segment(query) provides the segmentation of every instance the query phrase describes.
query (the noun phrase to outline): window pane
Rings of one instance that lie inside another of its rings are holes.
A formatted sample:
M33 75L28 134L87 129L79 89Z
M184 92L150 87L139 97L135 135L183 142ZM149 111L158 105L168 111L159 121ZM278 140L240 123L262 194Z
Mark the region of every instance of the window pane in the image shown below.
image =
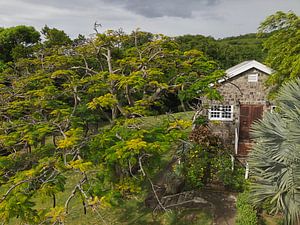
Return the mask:
M212 105L210 108L209 115L210 119L217 120L232 120L233 112L233 107L230 105Z

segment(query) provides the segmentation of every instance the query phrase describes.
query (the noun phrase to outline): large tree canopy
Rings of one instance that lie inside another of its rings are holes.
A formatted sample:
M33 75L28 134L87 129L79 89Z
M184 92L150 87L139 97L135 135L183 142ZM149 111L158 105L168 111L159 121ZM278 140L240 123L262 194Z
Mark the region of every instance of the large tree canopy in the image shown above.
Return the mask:
M40 36L39 32L34 29L33 27L29 26L19 25L19 26L7 28L1 28L0 31L0 61L7 62L22 57L27 57L30 52L28 48L27 47L36 43L40 40Z
M242 35L235 37L229 37L217 40L212 37L206 37L202 35L185 35L174 38L179 45L181 50L186 51L193 49L196 49L204 52L207 56L216 61L220 64L221 68L226 69L231 67L237 64L247 60L251 60L264 61L265 54L262 49L262 43L265 37L258 37L254 34L248 34Z
M269 66L275 70L275 73L271 75L269 80L269 84L274 85L276 89L286 81L290 80L291 78L300 77L300 17L292 12L284 13L279 11L275 14L267 18L261 25L259 29L259 33L263 35L269 32L271 33L270 37L265 40L264 45L265 48L268 52L266 62Z
M208 85L217 81L223 74L214 61L208 59L203 52L197 50L181 51L177 43L170 38L160 35L152 35L138 31L129 34L119 31L109 31L101 33L90 39L79 37L74 45L69 45L69 39L64 32L55 29L45 28L46 41L37 46L29 57L21 57L9 62L0 74L0 148L2 156L0 158L0 186L0 218L7 221L16 216L27 223L34 224L49 220L58 224L68 212L70 199L74 197L75 193L81 197L84 207L101 205L140 191L144 181L156 171L162 155L177 143L179 139L185 139L185 134L182 130L187 129L191 123L175 119L167 121L156 127L146 127L138 117L168 112L170 108L165 106L164 101L171 95L178 100L177 108L186 108L200 95L212 95L216 93ZM64 189L69 175L77 174L81 177L63 207L56 205L56 199ZM34 202L41 195L53 202L53 207L38 211Z
M55 45L59 46L71 44L72 42L71 40L63 30L59 30L55 28L49 28L46 24L42 29L41 33L44 35L46 40L45 40L44 44L48 47Z

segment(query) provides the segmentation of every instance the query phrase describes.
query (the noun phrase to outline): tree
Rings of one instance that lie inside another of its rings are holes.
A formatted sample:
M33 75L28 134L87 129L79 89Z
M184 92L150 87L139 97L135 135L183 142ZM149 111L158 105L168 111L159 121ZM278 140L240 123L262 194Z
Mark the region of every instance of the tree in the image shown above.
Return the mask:
M144 184L158 169L162 154L174 146L178 139L186 139L184 131L190 124L183 120L165 121L162 126L152 127L144 127L143 120L136 118L168 111L168 107L161 111L154 108L163 102L161 98L165 93L175 93L188 92L188 98L182 99L183 103L199 95L198 90L203 94L209 93L208 84L216 81L222 73L215 62L208 60L202 52L197 51L183 52L178 49L178 45L168 37L136 32L130 35L118 31L107 31L89 39L80 36L72 46L63 32L58 32L57 39L50 37L36 47L30 56L17 58L3 66L0 71L0 146L2 155L0 159L0 183L1 187L0 204L0 217L7 222L13 217L17 217L24 222L32 224L45 221L60 222L67 216L70 202L75 195L80 195L84 209L109 202L139 192ZM63 191L68 177L77 174L81 176L63 206L57 206L58 193ZM38 196L45 196L52 201L53 207L39 211L35 204ZM89 173L92 167L97 168L97 175ZM49 34L54 30L46 29ZM139 36L142 40L138 41Z
M246 60L252 60L263 61L265 56L262 50L262 42L265 37L256 38L256 34L248 34L235 37L229 37L221 39L216 40L211 37L207 37L200 35L185 35L174 38L182 51L189 51L193 49L198 50L204 52L206 56L215 61L219 63L219 65L222 69L226 69L233 66Z
M7 62L23 57L27 57L32 51L31 52L30 46L31 46L39 42L40 38L40 35L38 31L36 31L34 27L29 26L19 25L19 26L0 29L0 61Z
M70 200L74 197L75 193L82 196L85 208L88 200L83 187L88 181L86 172L91 164L88 160L81 158L82 150L86 145L84 120L80 119L79 115L80 98L77 90L82 87L80 81L80 74L75 71L69 70L74 64L81 62L76 55L71 57L69 46L54 46L54 49L42 46L29 57L19 58L9 64L0 74L0 125L0 146L2 155L0 159L1 169L1 182L0 214L3 221L8 221L15 216L27 223L34 224L38 221L48 220L49 216L55 222L58 214L67 214ZM66 171L72 171L81 175L82 179L76 184L61 213L56 204L57 193L64 191L64 186L66 182ZM53 202L53 208L39 211L35 207L35 198L42 196L51 198Z
M282 212L285 217L285 224L298 224L300 220L300 146L299 138L300 134L300 124L299 120L300 116L300 96L299 92L300 88L300 80L298 79L282 86L277 96L278 109L273 113L267 113L262 120L254 124L252 134L256 141L249 157L249 166L252 173L252 189L251 193L254 202L258 207L265 203L271 206L273 212Z
M72 43L71 39L67 35L63 30L59 30L56 28L49 28L46 24L42 29L41 33L45 36L46 41L44 43L47 47L54 46L60 46L67 45Z
M263 22L261 24L259 28L259 35L263 35L266 33L270 33L270 36L265 40L263 44L268 53L267 55L266 62L269 66L276 71L270 77L268 81L270 85L274 85L274 89L275 91L285 82L289 80L300 76L300 17L295 14L296 13L291 12L285 13L280 11L275 14L270 16Z

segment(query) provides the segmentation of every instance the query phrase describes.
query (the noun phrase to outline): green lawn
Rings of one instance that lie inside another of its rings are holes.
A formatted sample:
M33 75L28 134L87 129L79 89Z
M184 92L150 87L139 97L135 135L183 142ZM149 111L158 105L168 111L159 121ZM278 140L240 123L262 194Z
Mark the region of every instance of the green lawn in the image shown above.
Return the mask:
M167 212L159 212L154 215L151 209L146 208L144 205L144 197L147 191L143 191L140 195L131 198L124 201L119 205L111 207L105 207L95 211L90 208L87 209L87 213L85 214L80 196L76 195L69 203L69 213L66 217L65 224L79 225L94 224L140 224L166 225L177 224L205 225L211 224L211 216L198 209L169 211ZM184 112L168 115L153 116L136 119L139 120L142 127L147 129L156 125L167 119L171 121L175 119L192 120L193 112ZM80 174L67 174L67 180L64 192L57 194L56 199L56 207L64 207L66 201L71 194L74 187L81 178ZM36 198L36 208L40 210L50 208L52 207L52 198L41 196ZM171 158L173 153L170 152L163 156L164 160L163 160L166 164ZM21 224L18 219L14 219L9 224Z
M171 121L175 119L189 120L192 121L192 118L194 114L194 111L188 111L186 112L181 112L172 114L168 114L156 116L152 116L141 118L141 120L145 127L153 127L153 125L156 125L167 119L171 120Z
M72 199L69 205L69 213L66 217L65 225L97 225L101 224L118 225L141 225L139 224L148 225L186 225L210 225L212 220L212 216L198 209L182 210L176 210L165 212L160 212L153 214L152 210L145 207L143 201L143 194L140 195L122 202L117 206L102 208L96 212L89 208L87 210L87 214L84 214L81 200L78 195ZM77 182L81 179L79 174L69 174L65 191L57 195L57 206L63 206L68 198ZM37 204L36 208L40 209L52 207L52 202L50 198L43 198L37 198ZM14 219L9 223L10 225L21 224L18 219Z

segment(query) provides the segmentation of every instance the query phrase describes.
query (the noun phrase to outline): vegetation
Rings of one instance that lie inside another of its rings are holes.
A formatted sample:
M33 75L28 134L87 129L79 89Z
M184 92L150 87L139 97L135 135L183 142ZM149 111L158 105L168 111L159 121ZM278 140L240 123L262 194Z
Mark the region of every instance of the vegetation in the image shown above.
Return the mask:
M2 220L7 222L14 218L30 224L45 222L62 223L69 213L71 200L79 195L85 212L90 208L97 211L102 207L115 204L120 200L139 194L148 182L161 168L163 156L181 140L187 139L187 133L182 131L190 128L191 122L180 119L170 118L154 126L144 126L142 116L157 115L173 110L185 110L194 103L199 91L212 98L219 96L207 85L217 81L223 74L214 61L208 59L203 52L196 50L181 52L177 43L167 37L136 31L129 35L119 31L110 31L99 33L92 39L79 38L73 41L62 31L45 26L42 31L45 41L22 45L18 57L14 57L15 49L7 51L8 57L3 60L4 66L1 72L1 118L0 143L2 155L0 159L1 175L1 189L0 212ZM79 174L80 178L74 185L63 205L58 205L60 193L64 191L70 174ZM37 201L41 196L50 197L53 207L37 208ZM169 98L174 99L176 103L168 104ZM10 30L19 28L6 28Z
M277 13L267 18L261 25L259 29L259 34L263 35L268 32L271 34L269 38L265 39L264 44L263 42L264 47L268 52L266 62L269 66L276 71L270 76L269 83L270 86L274 86L274 92L275 94L279 87L287 81L294 78L299 77L300 71L300 59L299 55L300 51L300 35L299 31L300 27L300 18L295 13L291 12L285 13L281 12L277 12Z
M25 26L23 25L19 25L19 26L7 28L0 28L0 61L5 62L3 63L8 62L14 59L17 59L23 57L28 57L32 52L33 51L32 46L37 43L40 39L40 34L32 27Z
M224 69L249 59L265 60L265 52L261 51L262 42L268 52L266 60L277 71L268 82L280 86L287 80L299 76L299 17L292 13L286 14L279 12L262 23L260 37L251 34L219 40L199 35L189 35L173 38L137 30L127 34L120 30L99 33L95 27L96 34L91 39L80 35L73 41L64 31L45 26L40 33L30 26L19 26L0 29L0 217L3 223L48 224L74 223L82 214L90 222L139 224L143 223L164 224L199 224L200 217L202 224L210 224L212 216L204 212L179 210L165 213L160 212L154 217L150 216L150 210L142 206L146 195L150 192L157 194L152 182L178 152L172 165L171 178L184 180L185 189L200 188L212 183L223 186L229 190L242 191L245 185L241 169L231 163L230 153L218 137L213 136L205 123L207 118L199 117L195 122L195 128L191 133L191 113L186 111L197 108L201 102L199 98L222 99L216 89L209 84L216 83L224 74ZM252 155L251 164L255 177L252 193L257 206L266 202L270 207L285 214L287 224L293 224L299 217L299 175L298 138L299 85L298 81L284 87L278 96L279 107L277 113L268 115L261 123L256 125L254 134L259 140ZM242 213L249 213L250 224L256 221L247 197L241 196L238 205ZM240 224L246 224L240 216Z
M196 126L191 133L189 138L192 142L182 157L185 176L190 189L200 188L205 186L208 184L216 183L220 186L232 191L243 191L245 185L244 170L239 163L233 163L231 159L231 152L222 142L220 138L213 134L208 125L209 124L204 124Z
M299 224L299 218L300 206L299 202L300 196L299 188L300 182L299 143L299 119L300 97L299 93L300 85L300 80L298 79L284 85L280 90L277 96L278 109L273 113L268 113L263 120L257 123L253 127L253 137L256 138L257 142L250 154L249 164L253 175L253 181L251 191L251 195L255 204L260 207L264 203L270 206L272 214L280 212L284 214L285 220L285 224Z
M241 62L254 59L258 61L263 62L266 56L266 52L263 49L262 44L265 39L270 35L266 34L262 34L258 38L256 34L247 34L234 37L230 37L222 39L216 40L212 37L207 37L200 35L186 35L175 38L176 42L180 43L180 48L185 51L192 49L197 49L204 52L207 56L214 60L218 62L221 68L227 69Z
M254 208L251 203L249 191L244 191L246 192L241 193L238 195L237 206L237 213L236 224L239 225L255 225L259 224L256 210Z

